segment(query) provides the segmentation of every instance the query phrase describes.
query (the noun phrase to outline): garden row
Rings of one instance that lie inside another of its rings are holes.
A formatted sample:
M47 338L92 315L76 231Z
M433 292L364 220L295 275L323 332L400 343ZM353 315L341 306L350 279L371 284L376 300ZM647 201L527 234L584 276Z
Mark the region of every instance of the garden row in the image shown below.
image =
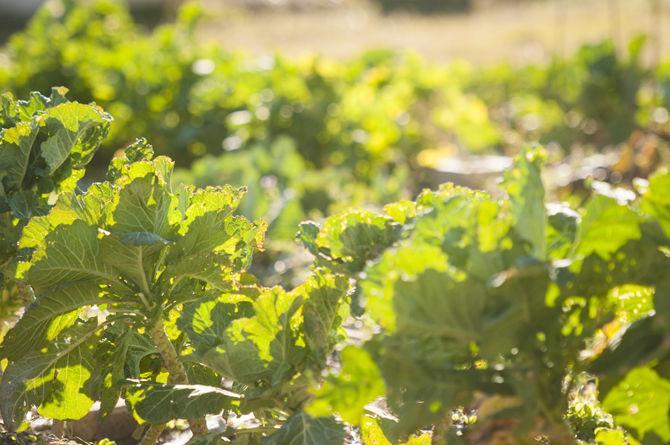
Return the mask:
M255 252L262 248L266 224L234 214L246 191L228 186L199 188L171 184L172 160L155 154L146 140L137 140L109 165L105 180L80 191L75 185L109 129L112 118L96 106L67 101L62 88L54 88L49 98L34 92L26 102L3 96L0 118L0 202L4 312L6 320L24 303L23 315L5 335L0 352L6 363L0 385L0 412L7 430L26 428L26 414L35 407L41 416L62 420L81 419L98 400L104 416L122 399L145 428L141 443L155 443L168 422L186 418L198 444L230 440L238 443L338 445L358 435L364 443L473 443L502 422L520 444L544 437L552 443L652 444L670 441L670 398L668 332L670 245L670 173L659 172L630 191L594 181L592 196L581 209L547 201L540 175L545 152L538 148L524 148L502 180L502 199L448 184L435 191L425 191L415 200L387 204L383 211L349 210L330 217L321 224L302 222L297 236L315 257L309 275L294 290L263 286L247 271ZM205 415L222 414L227 420L251 413L256 423L251 428L207 431ZM356 319L364 336L350 337L342 323Z
M422 185L414 171L432 158L462 153L495 152L513 154L522 143L538 142L565 154L576 148L600 150L628 140L636 130L666 138L670 124L670 64L647 69L640 61L645 39L632 40L625 55L619 54L611 42L586 46L568 58L557 57L545 64L518 66L503 64L481 68L457 62L446 65L432 65L413 55L374 50L346 63L315 57L292 61L279 56L255 58L199 42L196 33L202 11L193 4L184 5L176 22L147 32L133 22L122 2L57 0L41 9L25 30L14 35L2 51L4 59L0 67L0 88L22 98L34 90L47 94L53 85L67 86L71 98L83 103L96 102L116 118L89 175L99 180L114 151L131 143L137 135L144 135L181 168L176 180L205 186L226 183L250 187L244 214L251 218L266 218L273 239L291 240L294 226L304 218L317 218L343 208L337 203L367 204L414 197Z

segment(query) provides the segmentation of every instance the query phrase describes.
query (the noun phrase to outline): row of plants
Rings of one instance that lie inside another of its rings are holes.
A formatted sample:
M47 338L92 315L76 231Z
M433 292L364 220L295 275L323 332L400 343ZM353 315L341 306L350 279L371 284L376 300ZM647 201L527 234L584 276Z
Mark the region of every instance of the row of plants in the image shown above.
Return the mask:
M547 443L658 444L670 441L670 406L668 305L670 222L670 173L661 170L647 181L638 181L636 191L593 182L593 193L580 209L546 201L541 175L543 152L538 149L523 149L501 184L504 199L447 184L437 191L425 191L415 200L388 204L383 212L349 211L328 218L321 226L308 222L302 224L299 236L315 256L316 265L345 275L356 282L353 300L357 313L373 327L365 343L343 350L341 370L328 376L309 403L307 411L316 416L335 412L347 421L376 429L379 421L365 409L378 397L383 397L398 421L383 431L386 441L370 443L396 443L399 437L427 429L451 443L488 443L501 423L514 431L511 443L533 443L539 438ZM478 413L468 413L476 405Z
M416 55L381 50L368 52L355 60L340 62L321 57L290 60L277 56L255 58L198 41L196 31L203 12L196 4L185 4L176 21L146 32L134 22L122 2L55 0L41 8L24 31L14 34L3 51L6 60L0 74L0 85L22 97L34 90L45 92L54 84L68 87L73 98L82 102L94 101L117 117L104 150L115 149L133 141L136 134L145 134L163 146L162 150L184 166L206 154L218 155L259 143L270 143L280 136L292 138L299 152L312 167L347 165L358 179L370 178L383 163L397 161L397 155L411 156L428 147L452 142L467 151L504 150L519 139L560 144L567 152L576 144L594 144L599 147L624 141L636 127L664 131L666 122L658 108L668 109L666 65L649 70L640 62L645 38L634 38L622 55L610 41L585 46L569 57L554 57L549 63L518 66L503 64L476 68L460 61L445 65L428 64Z
M182 167L174 179L203 186L224 183L260 187L268 193L249 189L245 216L266 218L274 240L291 241L292 227L304 218L319 218L341 209L339 202L347 201L353 204L380 203L412 197L422 188L414 172L431 156L417 156L426 149L435 149L435 156L487 152L514 153L521 143L537 141L569 151L575 147L591 147L597 150L626 141L636 129L667 137L670 80L667 63L650 70L640 62L645 39L634 39L622 56L610 41L582 47L573 57L556 57L547 63L517 67L505 63L479 69L460 62L440 66L427 63L415 55L376 50L344 63L317 56L291 61L280 56L252 57L198 41L197 26L203 12L194 4L185 4L174 23L162 25L149 33L133 22L122 2L107 0L51 0L40 9L25 30L14 35L1 53L0 88L23 98L34 89L46 94L52 85L66 85L72 98L83 103L94 101L116 117L88 176L99 180L114 151L131 143L137 135L144 135ZM270 265L285 252L281 251L267 260Z
M22 316L3 338L0 354L5 361L0 389L0 413L9 431L27 428L26 414L36 407L39 415L58 420L81 419L97 400L104 416L122 399L143 427L141 443L155 443L168 422L185 418L194 434L192 443L337 444L356 439L366 444L405 443L479 443L499 428L519 443L664 443L670 440L667 301L670 233L670 173L662 170L630 191L593 181L591 197L579 208L546 201L541 175L544 153L540 148L524 148L502 181L500 198L451 185L385 206L383 211L347 210L318 223L302 222L297 236L315 257L308 275L296 288L264 287L248 270L255 253L262 249L266 223L235 214L246 190L229 186L199 188L170 181L174 162L155 153L146 140L138 140L110 163L105 180L80 191L75 185L109 129L111 117L96 106L67 101L64 89L54 89L48 98L34 92L26 102L3 96L0 138L3 268L3 295L12 294L6 314L27 303ZM220 415L228 420L251 413L255 425L208 432L204 416ZM351 336L344 325L357 324L361 336Z
M200 188L171 185L172 160L155 154L146 140L138 140L110 163L105 181L92 184L84 192L75 187L82 170L100 144L112 118L95 106L66 101L63 89L54 89L50 99L36 93L27 101L15 101L10 95L3 98L0 157L3 167L3 225L0 235L7 252L3 268L3 292L17 285L30 293L29 299L12 300L8 312L25 303L24 313L3 339L0 355L6 360L0 386L0 410L5 428L11 431L26 429L26 414L36 406L40 415L64 421L85 416L96 401L101 403L100 414L107 415L122 396L139 421L146 426L141 443L155 443L168 421L185 417L196 436L207 435L204 415L222 412L253 412L260 427L223 434L251 437L269 436L271 443L288 443L281 437L303 435L303 424L314 423L314 429L329 428L342 437L344 433L333 419L310 419L300 411L312 381L319 375L341 334L340 326L347 313L348 285L345 277L316 268L295 290L262 287L247 270L254 252L262 247L265 225L234 214L246 190L227 186ZM267 432L280 423L285 428L271 435Z

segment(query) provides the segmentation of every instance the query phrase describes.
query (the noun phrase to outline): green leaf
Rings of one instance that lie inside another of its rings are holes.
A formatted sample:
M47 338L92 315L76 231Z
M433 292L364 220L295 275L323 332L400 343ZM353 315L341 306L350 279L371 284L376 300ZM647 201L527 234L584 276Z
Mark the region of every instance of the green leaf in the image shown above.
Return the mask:
M178 327L188 335L196 351L203 353L221 344L224 338L226 330L230 325L232 321L239 317L252 315L252 300L246 297L229 294L225 294L213 299L206 297L198 301L185 305L181 315L177 322Z
M300 413L290 417L279 430L268 437L263 439L262 444L265 445L343 445L344 441L344 430L340 424L330 417L320 418L314 418L304 413Z
M95 344L95 335L99 328L94 321L75 326L64 333L44 351L34 351L9 364L4 372L0 389L0 410L6 427L12 431L23 422L24 415L32 406L38 405L39 414L58 420L79 419L88 413L93 401L86 391L86 384L95 371L95 364L92 357L92 349Z
M351 424L358 425L361 421L364 412L365 406L384 394L385 390L384 381L378 368L370 356L364 349L348 346L340 353L342 366L338 374L329 376L319 388L314 391L315 399L309 402L305 412L314 417L327 416L337 412L343 420Z
M603 429L598 431L595 439L596 445L628 445L629 443L623 430L619 430L607 429Z
M231 322L219 346L206 352L202 358L203 362L219 373L241 383L253 383L262 379L266 381L279 381L291 373L295 366L302 362L306 353L305 347L299 344L301 315L299 311L302 300L297 294L285 292L282 288L262 289L260 294L252 304L253 316L238 318Z
M74 167L78 168L88 163L93 154L106 135L111 120L109 116L95 107L74 102L64 102L46 110L43 117L45 126L49 135L45 141L41 144L40 151L47 164L49 174L54 173L69 157Z
M59 225L45 237L45 247L43 252L38 252L37 257L30 266L25 275L27 281L37 290L62 284L91 279L97 279L107 283L113 283L118 280L112 269L101 260L100 251L100 243L97 229L78 219L69 225Z
M103 238L100 245L100 257L105 265L130 278L144 292L148 292L153 276L153 268L160 252L169 242L156 234L143 232L131 232L119 237L115 235L110 235Z
M624 375L626 371L642 365L654 357L662 346L665 336L663 329L658 326L658 322L654 316L648 316L635 321L620 334L591 365L591 370L602 375Z
M379 424L373 417L365 416L361 423L361 437L363 445L392 445L392 442L386 436Z
M184 236L176 243L174 255L187 256L205 252L209 252L223 248L233 234L240 229L236 226L228 227L233 220L229 219L244 193L244 189L237 189L227 186L225 187L210 187L198 190L191 196L183 220L181 230Z
M230 291L234 287L231 281L231 277L232 271L223 265L229 264L227 256L223 255L202 253L201 255L195 255L173 260L173 264L168 265L163 276L166 278L171 277L176 281L184 279L191 279L208 284L212 288L224 292Z
M93 282L84 281L65 287L57 288L53 290L46 290L26 309L25 313L13 328L7 333L2 345L2 355L12 360L16 360L31 352L39 349L47 342L52 341L64 329L68 327L68 320L61 317L70 313L78 314L80 310L90 305L103 303L105 300L99 296L100 288Z
M224 276L229 276L232 268L235 272L246 269L250 264L254 250L260 246L265 227L262 223L254 223L232 214L245 190L226 187L211 187L196 191L191 197L182 221L180 231L181 236L177 239L167 259L166 275L176 279L187 278L203 281L220 290L229 290L230 286ZM224 264L229 267L222 268Z
M544 188L541 177L541 169L544 157L544 153L539 149L532 149L526 146L515 159L513 168L505 172L502 188L506 191L509 197L509 204L515 229L521 238L529 242L532 247L534 256L539 259L546 259L546 234L547 216L544 201Z
M99 371L99 381L101 408L101 413L105 415L111 412L115 407L127 380L140 378L141 374L140 365L142 359L149 355L157 353L157 349L148 338L132 330L127 330L119 335L108 331L103 338L107 341L104 351L111 355L103 358L98 357L98 361L103 363L104 368Z
M579 213L576 212L567 206L562 204L548 203L547 206L548 219L547 232L547 252L554 259L563 259L567 257L574 242L580 217Z
M644 193L641 205L642 210L656 217L657 220L663 229L667 237L670 237L670 171L662 170L652 175L649 179L649 185L646 193Z
M328 218L315 239L316 249L332 259L346 264L348 269L354 271L362 269L366 262L374 258L386 248L396 241L399 235L400 226L390 218L367 210L350 211ZM305 231L308 227L304 225L302 238L306 239L308 248L315 249Z
M348 280L344 276L328 274L321 270L317 270L314 274L310 275L301 286L294 291L304 299L303 311L304 327L303 326L305 341L310 353L317 364L323 364L341 337L340 330L342 323L348 314L348 309L345 299L349 286Z
M154 156L154 150L152 145L144 138L138 138L124 150L123 156L113 158L109 164L106 177L108 181L113 182L122 178L129 173L129 168L132 163L146 161L150 161Z
M37 124L33 122L20 122L12 128L0 130L0 173L0 181L6 193L18 191L28 170L28 163L33 144L38 132Z
M670 381L662 378L653 370L649 368L635 368L609 393L603 402L603 408L613 415L616 423L623 426L639 441L643 441L656 435L666 443L670 440L670 418L668 414L670 410Z
M164 180L150 163L138 163L132 167L138 167L147 165L146 170L137 168L137 172L132 173L138 176L130 176L131 182L123 186L118 197L118 202L113 214L114 222L112 229L113 233L123 235L130 233L153 233L164 238L169 238L172 231L169 222L169 214L174 202L171 198Z
M394 308L395 282L402 277L406 280L412 279L427 269L442 270L447 269L447 258L439 247L423 243L414 243L388 250L382 255L379 261L366 270L367 279L361 283L361 288L365 301L367 313L378 323L390 332L396 329L396 315Z
M418 335L431 335L456 339L467 342L478 338L483 327L481 316L486 301L486 296L484 287L473 282L460 280L448 273L429 269L422 273L412 280L401 280L396 283L394 295L394 306L396 313L397 331L408 332Z
M183 419L203 417L208 414L218 414L224 409L230 407L232 402L240 397L235 393L218 388L201 385L162 385L140 384L142 393L134 407L138 415L147 422L157 424L162 424L174 419Z
M620 204L612 197L596 194L589 201L585 207L581 222L578 227L574 251L577 256L586 257L594 253L605 259L609 259L611 255L630 240L640 239L641 234L640 227L641 217L633 210L624 204Z
M38 187L45 188L46 183L56 189L67 182L72 187L75 183L61 173L72 170L72 177L80 176L76 171L82 168L88 163L108 132L112 118L96 106L70 102L63 96L67 89L53 89L51 98L47 98L37 93L33 93L29 102L17 101L10 97L3 97L3 108L0 113L0 120L6 128L0 130L0 175L0 182L7 193L14 193L22 188L26 191L37 192L38 178L45 178ZM35 143L38 140L42 141L38 148Z

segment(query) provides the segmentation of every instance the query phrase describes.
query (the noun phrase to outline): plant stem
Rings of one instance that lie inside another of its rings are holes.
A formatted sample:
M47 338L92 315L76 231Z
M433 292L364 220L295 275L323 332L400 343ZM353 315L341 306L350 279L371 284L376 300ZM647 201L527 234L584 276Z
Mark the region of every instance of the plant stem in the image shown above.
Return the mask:
M160 354L164 364L169 373L169 383L174 384L190 384L184 367L178 356L176 351L165 330L165 327L161 316L159 316L150 332L152 339ZM154 425L146 433L142 441L142 445L147 445L155 443L165 426L163 425ZM188 420L194 436L202 435L207 433L206 422L204 418L193 418Z

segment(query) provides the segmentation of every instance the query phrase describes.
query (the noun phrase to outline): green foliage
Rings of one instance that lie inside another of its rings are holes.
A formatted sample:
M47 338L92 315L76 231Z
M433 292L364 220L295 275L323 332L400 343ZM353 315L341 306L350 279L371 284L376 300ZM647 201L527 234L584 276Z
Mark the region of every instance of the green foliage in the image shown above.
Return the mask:
M38 11L25 30L14 35L4 50L10 62L0 69L0 86L22 96L35 89L46 92L52 84L67 86L78 101L96 101L116 117L106 149L116 150L143 133L182 165L208 154L226 158L232 151L259 146L268 148L281 138L290 138L308 170L341 166L354 180L369 184L380 173L391 175L395 166L414 163L416 153L426 148L452 146L474 151L513 149L519 140L560 143L566 151L576 145L593 144L599 147L625 140L637 126L665 132L663 125L652 118L656 109L666 106L646 94L649 87L665 81L667 69L654 72L643 69L640 59L644 38L633 39L626 56L618 55L611 41L582 47L574 56L553 59L549 64L514 67L503 64L477 69L458 62L444 66L429 65L415 56L375 50L345 64L317 57L294 61L277 56L260 60L199 43L194 35L201 13L191 4L183 8L174 24L163 25L148 34L133 22L122 3L109 0L86 2L54 0Z
M313 419L300 411L310 396L308 390L324 368L336 344L345 336L341 324L347 316L348 281L345 277L317 269L298 287L288 292L281 288L262 288L247 271L255 251L261 248L265 225L234 214L246 190L228 186L197 189L188 185L171 186L172 161L165 157L153 157L153 148L140 139L110 164L105 182L92 184L85 192L62 190L54 206L44 215L34 216L24 227L18 245L28 253L17 269L18 277L33 289L35 298L5 338L0 353L8 362L0 387L0 412L8 429L20 429L27 411L35 405L41 415L61 420L78 419L87 414L94 401L100 401L103 414L110 411L122 395L137 418L157 426L174 419L187 419L196 433L197 418L226 411L251 413L270 426L287 422L268 441L334 444L343 437L343 429L330 417ZM233 392L219 388L222 378L231 382Z
M473 68L463 64L431 66L412 55L375 51L343 64L316 57L292 62L279 56L258 60L198 43L194 33L199 12L192 4L181 10L177 22L146 32L138 28L118 1L51 1L5 48L10 63L0 68L0 86L28 100L3 96L0 113L0 259L3 316L12 314L25 298L31 302L4 339L0 354L7 363L0 386L0 413L8 430L21 429L29 409L57 420L82 418L96 400L107 414L122 396L138 420L154 425L154 434L170 419L187 419L196 434L201 416L220 413L251 414L260 425L241 433L229 430L195 437L193 443L239 442L277 444L342 444L346 433L338 419L359 426L363 443L429 443L425 428L434 429L433 443L445 438L459 444L491 423L511 420L519 443L541 435L558 444L577 440L607 444L668 442L668 319L670 312L670 174L662 170L638 185L637 193L596 183L581 208L547 202L540 174L545 155L542 149L524 148L503 178L500 197L450 185L421 193L414 201L400 200L420 187L421 149L516 152L518 141L556 142L565 150L586 145L602 148L626 140L637 127L667 136L667 122L657 118L668 106L668 63L651 72L640 65L643 39L632 40L627 56L620 56L610 42L582 47L576 55L540 65ZM99 145L107 153L125 147L110 163L106 179L81 191L75 187ZM291 240L299 227L298 237L316 259L308 275L299 267ZM46 91L54 84L67 86L76 100L102 104L116 119L94 106L66 100L63 87L45 97L30 90ZM141 140L128 144L143 133L186 168L172 175L173 163ZM370 404L381 396L397 421L370 415ZM351 317L349 305L365 338L350 338L342 323ZM495 405L475 421L464 409L487 402ZM285 288L261 286L250 271L270 283L302 283ZM270 239L261 252L266 223Z
M16 244L23 228L30 218L46 213L59 193L71 191L84 173L84 168L102 142L108 131L112 118L94 105L86 105L69 101L65 96L67 88L53 88L49 97L33 92L28 100L17 100L9 94L2 95L0 114L0 289L2 295L0 313L3 320L12 315L15 310L25 302L27 289L13 278L19 253Z
M306 445L329 444L339 444L344 442L344 429L332 419L328 418L313 418L303 412L292 417L283 425L281 429L263 441L263 445Z
M203 416L209 414L220 414L224 409L231 408L233 400L240 398L237 394L217 388L201 385L167 385L141 384L135 389L139 393L134 395L140 400L134 405L137 415L149 423L160 424L175 419L185 419Z
M340 354L342 367L338 374L329 376L315 392L314 397L307 408L308 413L315 416L322 415L327 415L333 412L338 412L346 422L356 425L360 423L364 412L363 408L366 404L383 395L385 388L380 374L374 362L364 349L348 346Z
M289 292L277 287L253 290L250 295L226 294L214 298L206 297L186 306L177 324L192 339L193 359L204 364L222 376L234 382L233 389L243 395L240 405L243 411L265 410L271 421L277 414L272 410L299 409L309 397L307 391L313 379L325 366L326 360L343 334L340 327L346 314L345 298L348 286L343 277L317 271L300 286Z
M228 187L199 189L184 187L174 190L169 186L172 162L164 157L152 158L151 146L139 141L109 167L109 182L94 184L84 193L63 192L47 215L32 218L23 231L19 246L31 250L30 259L19 266L19 274L35 291L35 300L5 339L1 353L9 360L0 391L4 423L14 429L20 424L24 414L32 405L38 405L41 413L58 419L75 419L83 416L94 401L103 399L113 407L121 390L122 378L147 377L134 355L154 353L149 346L155 338L147 341L142 333L157 323L162 327L163 312L184 302L199 298L203 293L235 288L240 273L247 268L253 251L260 243L263 226L232 214L244 191ZM126 364L136 363L128 370ZM161 344L155 344L161 354Z
M661 377L651 369L642 367L633 370L614 388L608 394L603 403L604 408L615 416L618 422L627 429L637 438L644 443L654 443L652 437L659 443L667 442L670 438L670 420L667 415L670 408L670 381Z
M582 440L617 441L620 436L607 413L637 441L650 434L664 441L667 408L662 405L664 377L634 377L650 365L665 373L668 356L663 342L667 335L666 315L668 255L668 238L662 231L666 189L659 173L641 199L631 203L628 192L598 185L584 208L577 211L545 204L540 172L542 151L525 148L505 176L502 186L508 196L496 200L486 194L446 185L438 191L424 191L414 203L400 203L386 207L388 213L350 212L328 218L321 227L304 226L302 241L334 270L346 270L357 282L360 304L379 331L363 345L377 365L357 367L356 380L362 382L383 377L387 402L397 417L396 434L406 435L442 421L454 409L474 403L474 394L511 398L513 403L495 415L524 419L518 428L519 441L530 436L539 416L545 436L561 444L571 435L568 424ZM351 422L376 395L365 392L370 386L350 384L353 371L345 361L338 377L328 378L313 405L317 413L327 412L327 406ZM582 402L571 398L586 387L579 373L587 370L602 379L603 412L591 401ZM342 254L336 254L343 245L355 246L358 262L354 268L342 268ZM659 410L639 406L652 421L630 411L638 406L630 399L636 393ZM385 227L393 228L388 238L368 235ZM653 292L655 313L640 299ZM632 369L631 380L616 383ZM640 303L625 304L624 298L633 298ZM641 390L628 390L633 381ZM649 381L649 392L641 394Z

